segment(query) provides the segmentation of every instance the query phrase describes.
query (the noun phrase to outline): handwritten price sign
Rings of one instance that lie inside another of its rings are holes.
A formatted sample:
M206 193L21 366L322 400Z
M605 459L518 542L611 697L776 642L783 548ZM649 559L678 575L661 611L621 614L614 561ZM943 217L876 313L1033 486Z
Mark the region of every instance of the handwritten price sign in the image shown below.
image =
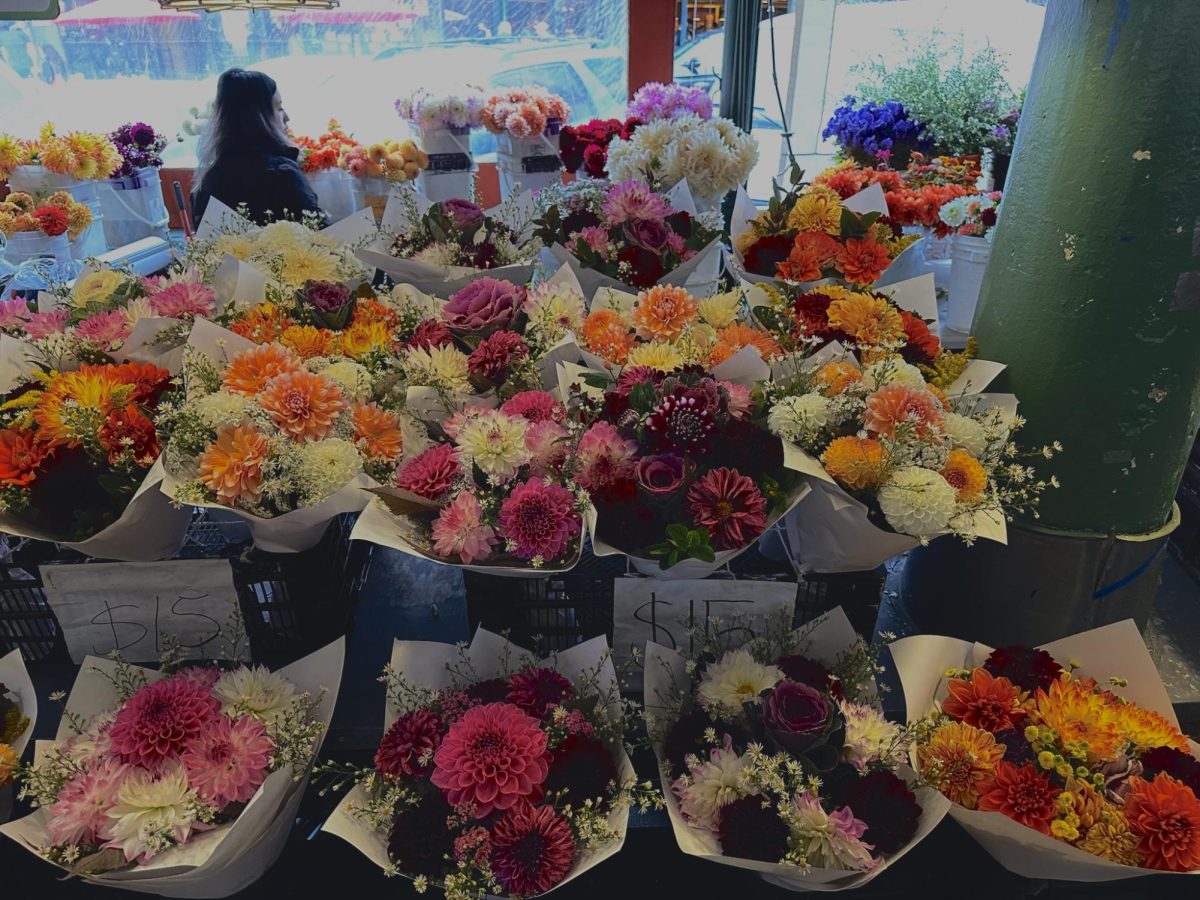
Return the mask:
M147 563L107 563L42 566L41 571L47 601L61 626L72 660L78 664L87 654L102 656L117 650L127 662L158 662L165 635L179 641L192 660L216 656L224 647L224 632L237 604L237 594L228 560L182 560Z
M618 664L633 657L633 651L643 652L648 640L688 655L694 648L690 646L689 624L704 628L714 619L721 620L719 627L725 632L743 631L747 640L755 627L781 611L791 613L794 609L797 584L741 580L661 580L634 578L617 578L614 583L614 659Z

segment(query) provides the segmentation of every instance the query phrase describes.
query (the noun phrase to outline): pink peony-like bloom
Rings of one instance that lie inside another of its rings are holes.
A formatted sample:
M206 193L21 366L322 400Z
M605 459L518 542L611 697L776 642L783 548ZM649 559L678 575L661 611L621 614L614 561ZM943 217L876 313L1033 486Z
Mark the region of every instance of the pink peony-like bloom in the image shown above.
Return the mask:
M441 557L458 557L464 565L491 556L492 548L499 542L492 527L483 523L482 509L477 499L467 491L463 491L446 507L440 512L432 527L433 549Z
M549 393L535 390L518 393L501 405L501 411L507 415L524 418L533 423L551 420L562 423L566 417L565 407Z
M753 480L732 468L717 467L698 479L689 490L687 496L695 524L708 530L716 549L734 549L744 546L761 534L766 524L766 501Z
M275 744L260 721L248 715L233 720L223 714L210 723L188 747L181 757L189 782L201 799L219 810L231 804L248 802L266 779Z
M499 819L493 828L491 838L491 866L493 874L505 891L512 895L530 897L545 893L563 881L573 864L575 852L575 840L570 825L549 806L534 807L527 803L522 803Z
M665 199L658 194L643 181L630 180L610 186L603 205L603 212L610 225L618 225L633 220L663 220L673 211Z
M530 472L536 477L544 477L559 470L566 458L568 446L568 431L564 426L553 420L534 422L526 431L525 444L530 456Z
M589 428L580 441L578 449L579 471L576 479L588 491L597 491L621 481L632 477L638 445L635 440L623 438L614 426L606 422L597 422Z
M146 686L137 691L118 712L110 733L113 751L119 760L153 770L166 760L178 758L220 713L220 702L204 687L188 679L170 678Z
M201 318L209 316L215 308L215 293L206 285L189 281L174 281L150 296L149 301L151 311L157 316L180 319L187 318Z
M570 680L551 668L533 668L511 675L509 681L508 702L515 704L528 714L540 718L544 717L550 710L576 695Z
M530 352L520 335L511 331L498 331L481 341L468 357L468 369L472 374L481 376L495 383L503 382L507 378L510 367L518 361L527 357Z
M525 300L526 294L525 288L504 280L484 276L471 282L452 295L443 308L442 315L445 322L452 330L462 332L487 332L510 327Z
M471 805L476 819L486 819L493 811L510 809L524 799L541 800L541 786L547 775L551 759L546 736L537 720L510 703L491 703L468 710L461 720L450 727L435 755L431 782L444 791L450 806Z
M30 319L32 314L26 301L18 296L8 300L0 302L0 328L7 329L22 326Z
M728 409L731 415L737 418L745 418L750 411L752 402L749 389L743 385L731 382L721 381L720 386L726 390L729 396Z
M607 256L611 248L609 237L607 230L600 226L586 226L576 233L575 237L583 242L593 251L601 256Z
M446 324L440 320L434 319L430 319L420 322L404 345L408 349L428 349L439 346L452 345L454 342L452 334Z
M68 311L64 309L59 309L46 312L32 313L24 326L26 332L29 337L35 339L45 338L50 335L64 332L68 323L69 315Z
M75 776L60 790L56 802L49 807L46 828L52 843L56 845L92 845L98 843L101 829L108 824L107 812L115 803L118 789L131 768L110 757L94 767Z
M441 740L441 725L436 714L431 709L421 708L402 715L391 725L385 734L374 757L375 769L383 774L397 779L407 776L424 776L432 763L432 755Z
M447 444L438 444L419 454L407 462L397 471L396 486L412 493L430 500L436 500L446 493L462 473L455 448Z
M572 492L557 484L532 479L517 486L501 506L499 520L501 536L513 544L513 554L521 558L531 560L537 558L548 561L557 559L567 551L571 542L581 533L580 516L574 511L575 497Z
M76 335L94 344L103 350L115 349L128 337L132 329L132 324L124 313L118 309L94 314L81 321L76 328Z

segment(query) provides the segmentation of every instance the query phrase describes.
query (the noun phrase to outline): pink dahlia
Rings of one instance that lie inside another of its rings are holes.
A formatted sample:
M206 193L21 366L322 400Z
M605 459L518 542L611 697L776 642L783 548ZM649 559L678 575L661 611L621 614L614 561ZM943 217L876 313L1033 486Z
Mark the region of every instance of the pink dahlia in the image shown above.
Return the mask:
M386 732L374 757L375 768L382 774L395 778L424 775L431 764L432 754L436 750L441 738L441 724L436 714L428 709L422 708L407 713L398 718Z
M193 682L207 689L211 689L223 675L221 669L211 666L190 666L179 670L173 677L179 679Z
M499 523L502 537L513 545L513 554L524 559L554 560L563 555L581 530L580 518L574 509L575 497L573 493L557 484L532 479L517 486L503 503L500 510Z
M270 761L275 745L260 721L251 716L242 716L234 720L222 715L209 724L191 744L181 757L189 782L201 799L218 809L223 809L230 804L248 802L267 777Z
M396 486L426 499L437 500L448 491L454 482L462 473L455 449L449 444L438 444L424 451L406 463L397 471Z
M530 715L540 718L564 701L574 697L575 693L570 681L555 670L548 668L533 668L512 675L509 680L508 702L513 703Z
M532 423L536 423L550 420L561 423L566 419L566 408L549 393L535 390L517 393L501 406L501 412L511 416L524 418Z
M32 313L24 326L27 335L34 339L44 338L52 334L61 333L65 330L68 322L69 314L66 309L52 310L54 311Z
M467 491L459 493L451 503L442 510L432 525L433 549L441 557L457 557L465 564L485 559L491 555L493 547L499 542L494 529L484 523L482 509L477 499Z
M607 230L599 226L588 226L581 229L575 236L586 244L588 248L602 257L607 255L611 249Z
M568 432L564 426L553 420L533 422L526 432L525 443L526 449L530 455L530 470L532 475L540 477L551 474L561 467L567 455L567 442Z
M638 446L636 441L622 437L615 427L606 422L597 422L589 428L580 441L578 449L579 472L576 479L588 491L597 491L633 476Z
M94 314L83 320L76 326L76 335L93 343L104 350L114 349L128 337L132 329L132 324L124 313L118 309Z
M623 397L629 396L635 386L641 384L655 384L659 379L660 373L651 367L642 365L633 365L623 369L618 377L616 389L617 393Z
M618 225L631 220L663 220L673 211L668 203L644 182L630 180L610 186L603 205L603 210L609 225Z
M519 334L511 331L497 331L480 342L468 357L468 369L471 374L481 376L495 383L499 383L505 380L512 365L528 356L530 351Z
M486 818L495 810L508 810L526 798L535 801L541 798L541 785L547 775L551 758L545 733L541 730L539 721L510 703L493 703L469 709L460 721L451 726L434 756L434 769L430 777L432 783L443 790L450 806L471 805L476 819Z
M728 407L730 414L736 418L745 418L751 409L751 397L749 389L743 385L731 382L721 381L720 385L729 395Z
M153 770L165 760L178 758L220 713L220 702L204 687L192 681L170 678L143 687L132 696L119 711L110 732L113 751L121 761Z
M72 778L59 792L56 802L49 807L46 828L52 843L56 845L93 845L98 843L101 829L109 823L107 812L116 803L117 790L131 769L116 760L110 758Z
M27 303L24 299L17 297L6 301L0 301L0 328L6 329L21 326L31 318L32 313Z
M719 467L708 472L691 487L687 494L695 525L707 528L717 549L733 549L746 545L761 534L766 524L766 501L752 479L731 468Z
M526 802L501 816L493 828L491 838L492 851L491 866L494 875L507 894L530 897L545 893L563 881L573 864L575 852L575 842L571 826L549 806L534 807Z
M150 296L149 301L151 310L156 316L160 316L180 319L187 318L205 317L211 314L215 307L215 294L212 289L203 284L187 281L174 281Z

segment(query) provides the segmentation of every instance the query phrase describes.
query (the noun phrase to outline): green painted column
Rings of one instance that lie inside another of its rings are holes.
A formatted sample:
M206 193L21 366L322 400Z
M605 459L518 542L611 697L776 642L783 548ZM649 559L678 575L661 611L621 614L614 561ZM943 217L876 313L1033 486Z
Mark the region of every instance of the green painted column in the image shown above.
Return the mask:
M1024 444L1037 446L1061 439L1065 451L1041 469L1057 473L1063 487L1046 493L1035 528L1081 536L1151 532L1165 523L1200 421L1200 96L1196 63L1200 49L1200 2L1190 0L1050 0L1002 210L974 324L981 357L1009 364L996 389L1016 392L1028 423L1019 436Z

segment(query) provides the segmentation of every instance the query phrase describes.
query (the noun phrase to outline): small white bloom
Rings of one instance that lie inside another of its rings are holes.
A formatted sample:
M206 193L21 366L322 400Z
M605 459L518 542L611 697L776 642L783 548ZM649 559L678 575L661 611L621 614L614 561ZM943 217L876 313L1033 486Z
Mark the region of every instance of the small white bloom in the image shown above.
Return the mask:
M970 417L948 412L944 414L943 431L954 447L963 449L978 459L987 450L988 440L986 430L980 423Z
M247 396L229 392L219 391L200 398L194 404L195 410L205 424L214 429L218 429L224 426L236 426L242 422L253 404Z

